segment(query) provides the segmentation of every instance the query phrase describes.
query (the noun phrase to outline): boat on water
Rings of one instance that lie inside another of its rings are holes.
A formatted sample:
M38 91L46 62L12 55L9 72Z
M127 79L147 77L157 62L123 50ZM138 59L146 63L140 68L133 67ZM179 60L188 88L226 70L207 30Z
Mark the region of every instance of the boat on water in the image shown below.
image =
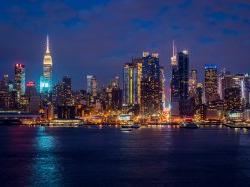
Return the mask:
M141 127L139 124L133 124L132 123L131 128L138 129Z
M140 127L140 125L138 124L134 124L134 123L130 121L131 122L129 122L126 124L121 125L121 129L124 130L131 131L133 129L139 129Z
M178 126L180 126L180 128L194 129L200 128L198 127L200 126L192 122L184 122Z
M125 125L121 125L121 130L124 131L132 131L131 125L127 124L123 124Z

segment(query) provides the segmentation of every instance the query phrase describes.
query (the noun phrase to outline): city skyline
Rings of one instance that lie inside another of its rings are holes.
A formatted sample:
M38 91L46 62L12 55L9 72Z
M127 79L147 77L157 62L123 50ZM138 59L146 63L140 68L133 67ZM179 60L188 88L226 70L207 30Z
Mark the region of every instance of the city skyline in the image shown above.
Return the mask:
M27 80L39 81L38 71L41 75L42 60L45 45L44 38L46 34L50 35L53 60L55 82L59 81L65 74L72 77L74 88L86 87L85 77L89 74L96 75L98 80L103 80L102 84L108 82L112 76L122 75L122 65L134 57L140 56L142 51L159 52L162 66L164 66L167 81L170 77L170 70L171 44L174 39L179 50L187 48L190 54L191 69L198 69L199 79L203 75L202 71L205 64L218 64L220 69L226 68L237 73L247 71L247 64L249 44L248 40L249 34L248 30L249 24L249 3L245 1L226 1L212 2L208 5L197 1L180 1L170 2L158 1L153 4L149 1L137 2L131 1L127 2L123 1L116 2L112 1L95 1L80 3L75 1L67 2L57 2L57 6L51 6L51 2L40 2L34 7L34 0L27 5L22 3L17 5L13 2L0 3L0 10L6 14L1 16L1 41L0 48L1 74L6 73L13 75L9 67L18 62L26 65ZM31 11L31 6L37 13ZM181 12L181 15L176 15L176 12ZM108 16L107 12L115 16ZM65 11L65 17L61 13ZM125 17L129 11L131 14ZM150 9L151 13L145 10Z
M171 186L249 186L250 180L250 66L249 60L250 39L250 0L100 0L1 0L0 5L0 155L1 186Z

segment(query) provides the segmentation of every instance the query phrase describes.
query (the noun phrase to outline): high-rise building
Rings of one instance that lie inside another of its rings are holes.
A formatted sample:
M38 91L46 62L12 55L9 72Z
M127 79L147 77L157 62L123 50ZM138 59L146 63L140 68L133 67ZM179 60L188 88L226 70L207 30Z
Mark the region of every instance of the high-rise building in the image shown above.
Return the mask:
M55 108L54 108L55 110L58 105L59 106L63 105L64 101L62 100L64 100L63 87L63 83L61 82L57 83L53 88L52 95L52 99L53 105Z
M121 77L117 76L114 78L114 81L113 79L111 83L112 87L120 88L120 78Z
M123 104L128 106L130 105L134 105L141 104L141 88L142 68L142 60L141 58L137 58L132 60L132 63L126 63L123 68Z
M171 95L170 93L171 111L171 116L179 116L180 114L180 76L178 60L179 56L177 53L177 51L174 41L173 44L173 53L171 59L171 66L172 70L171 75L170 89Z
M239 111L242 109L241 95L241 91L239 87L232 87L230 88L226 88L225 93L225 97L226 107L227 111L232 111L230 112Z
M63 86L63 90L64 100L63 105L70 106L72 106L74 103L72 95L72 87L71 78L68 76L64 76L62 82Z
M148 52L144 52L143 55L142 71L141 90L141 110L142 114L147 115L152 115L161 112L162 108L162 96L161 92L162 88L160 77L159 57L158 53L153 53L150 56Z
M246 105L249 109L250 105L250 76L247 74L246 73L245 80L245 86L246 100Z
M43 93L50 93L52 90L52 68L53 62L52 64L52 59L50 51L49 41L49 37L47 36L46 46L46 50L43 61L43 74L40 79L40 92Z
M9 95L8 85L8 81L6 81L6 77L5 74L2 80L0 80L0 108L1 110L5 110L9 108L9 102L10 96L9 98L10 93Z
M170 92L171 90L170 102L171 100L172 115L178 115L179 113L179 101L180 97L179 90L179 74L178 69L177 54L176 47L174 43L173 44L173 54L171 58L171 66L172 70L171 77L171 81L170 85L171 89Z
M162 102L162 109L165 109L166 107L166 91L165 87L166 89L165 84L166 79L165 81L165 75L164 68L162 67L160 67L160 75L161 89L161 94L162 100L161 98Z
M183 51L178 53L178 66L179 78L180 84L179 82L180 88L179 86L180 99L181 101L186 100L187 100L189 96L188 92L189 84L189 58L188 51L186 50Z
M246 75L244 74L237 74L233 76L233 83L234 85L232 86L240 88L241 96L241 100L242 106L245 106L247 101L245 100L247 100L246 91Z
M96 97L97 95L97 80L95 76L93 75L87 75L87 93L89 93L92 97Z
M219 75L218 78L218 93L221 100L224 100L225 94L225 89L230 88L234 86L233 75L229 72L224 69Z
M71 78L67 76L64 76L61 82L54 86L53 95L53 103L56 108L58 108L60 106L72 106L74 105L74 101L72 91Z
M202 105L203 103L203 85L200 83L198 83L196 89L195 104L198 105Z
M218 79L217 70L217 66L213 64L208 64L206 65L205 66L205 97L206 103L210 104L209 103L218 99L219 99L218 90Z
M17 92L17 96L19 100L21 96L25 94L25 65L23 64L15 64L15 89Z
M189 116L193 114L193 111L190 113L191 104L193 109L193 105L194 101L189 100L189 55L187 50L183 50L183 51L178 53L177 56L178 66L179 84L179 99L180 97L179 104L179 108L180 116Z
M40 97L38 93L37 92L36 86L35 83L36 82L30 81L26 84L26 96L28 100L28 111L32 113L38 113L40 108Z
M189 96L191 97L195 97L196 90L197 86L198 77L197 74L197 70L193 69L190 71L189 86Z
M117 75L114 80L111 82L111 86L110 86L112 91L111 92L111 109L114 111L121 110L122 106L122 90L119 86L119 78Z

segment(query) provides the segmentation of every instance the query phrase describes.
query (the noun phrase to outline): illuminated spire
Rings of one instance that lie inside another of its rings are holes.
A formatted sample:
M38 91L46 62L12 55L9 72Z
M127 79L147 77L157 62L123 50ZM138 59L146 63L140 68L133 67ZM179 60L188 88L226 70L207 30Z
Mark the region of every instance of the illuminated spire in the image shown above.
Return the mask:
M50 53L49 44L49 36L47 34L46 43L46 53Z
M173 49L173 56L175 56L177 52L177 48L176 47L174 39L173 41L173 47L172 45Z
M176 66L177 64L177 56L176 58L177 54L177 51L174 40L173 39L173 44L172 48L173 52L173 56L171 58L171 65Z

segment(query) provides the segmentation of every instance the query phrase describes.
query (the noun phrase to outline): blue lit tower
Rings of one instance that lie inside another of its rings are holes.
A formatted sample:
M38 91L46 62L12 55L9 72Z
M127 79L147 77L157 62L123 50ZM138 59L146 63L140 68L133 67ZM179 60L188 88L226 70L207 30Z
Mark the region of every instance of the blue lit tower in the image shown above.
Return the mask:
M52 62L52 58L50 53L49 42L49 38L47 35L46 46L46 50L43 61L43 74L40 79L40 92L43 93L50 93L52 90L52 67L53 63Z

